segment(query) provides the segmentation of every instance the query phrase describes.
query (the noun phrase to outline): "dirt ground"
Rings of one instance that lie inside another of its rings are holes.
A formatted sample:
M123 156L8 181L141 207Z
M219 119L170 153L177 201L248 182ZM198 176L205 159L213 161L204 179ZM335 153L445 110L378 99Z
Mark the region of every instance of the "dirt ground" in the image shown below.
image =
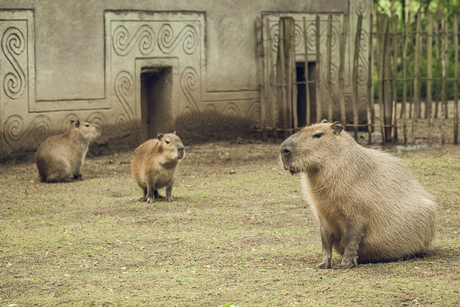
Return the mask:
M417 147L403 146L386 148L403 161L427 190L437 197L438 205L438 233L432 251L425 256L406 261L360 265L352 270L313 270L321 256L321 241L315 220L302 196L299 176L290 175L281 168L278 157L279 143L239 140L242 144L226 141L188 146L173 192L174 203L159 201L153 204L137 202L142 193L130 175L131 151L96 157L88 157L82 170L88 180L70 183L47 184L39 182L36 168L31 160L19 163L6 163L0 166L0 306L231 306L449 306L460 305L460 222L459 218L460 148L453 146ZM334 264L341 259L334 253Z

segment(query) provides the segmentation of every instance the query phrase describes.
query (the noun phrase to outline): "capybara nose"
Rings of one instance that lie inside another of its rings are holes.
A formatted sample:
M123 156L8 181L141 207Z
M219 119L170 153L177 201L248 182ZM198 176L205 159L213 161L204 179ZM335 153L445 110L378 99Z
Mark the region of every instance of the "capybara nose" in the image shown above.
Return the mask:
M180 146L179 145L177 149L178 153L178 159L181 159L184 155L184 147L185 146L181 145Z
M293 145L291 141L289 140L287 141L285 141L281 146L280 151L281 155L286 156L292 155L291 154L293 149Z

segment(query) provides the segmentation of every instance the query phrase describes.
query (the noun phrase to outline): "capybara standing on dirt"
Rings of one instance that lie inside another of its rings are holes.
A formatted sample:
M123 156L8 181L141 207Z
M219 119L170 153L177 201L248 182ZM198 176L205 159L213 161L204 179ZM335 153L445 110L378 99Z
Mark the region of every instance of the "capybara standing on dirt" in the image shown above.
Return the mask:
M46 182L68 182L77 179L81 180L86 179L82 176L81 169L88 150L89 144L100 136L101 132L101 128L96 124L84 121L72 121L70 129L61 135L55 135L48 138L40 145L35 155L35 159L38 169L41 181Z
M133 160L131 163L131 169L132 175L143 192L143 197L138 200L150 203L155 202L155 198L165 198L158 193L158 189L166 187L166 201L170 202L173 200L171 196L175 173L182 158L185 154L184 146L175 132L166 134L158 133L157 139L150 139L139 146L134 152Z
M435 236L436 205L432 198L412 176L410 172L395 158L383 152L362 147L348 134L338 122L332 123L324 122L306 127L283 142L280 148L280 157L285 170L289 170L291 174L301 173L304 194L320 226L322 245L322 261L316 268L331 268L332 248L342 255L342 263L333 268L348 269L361 263L403 259L415 255L419 255L426 252Z

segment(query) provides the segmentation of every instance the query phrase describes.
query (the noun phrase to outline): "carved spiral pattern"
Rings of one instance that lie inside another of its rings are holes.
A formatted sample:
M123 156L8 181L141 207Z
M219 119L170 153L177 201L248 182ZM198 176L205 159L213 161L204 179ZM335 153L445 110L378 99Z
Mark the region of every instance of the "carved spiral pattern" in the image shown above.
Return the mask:
M62 122L61 127L61 129L62 133L63 133L69 129L71 125L71 121L74 120L74 121L79 120L79 117L75 114L71 113L66 116Z
M4 130L4 135L6 143L12 147L14 147L15 143L23 142L25 140L32 134L37 145L41 144L49 135L49 129L51 121L48 117L44 115L40 115L35 118L29 125L25 130L24 125L22 117L18 115L14 115L9 117L5 123Z
M338 67L333 63L331 63L331 82L333 87L337 84L338 78ZM329 87L329 85L327 81L328 71L326 66L323 71L323 80L325 80L324 84L327 90Z
M272 25L271 26L270 30L272 42L272 48L273 52L277 52L279 41L279 24L276 23Z
M153 52L155 45L155 34L153 30L150 26L146 25L142 25L136 32L132 38L130 38L128 29L125 26L121 25L114 30L113 35L113 47L116 53L120 56L125 56L130 53L133 48L137 43L139 46L139 50L142 55L148 55Z
M218 114L216 108L214 104L207 104L203 112L203 119L204 123L210 127L211 127L217 124L218 120Z
M355 3L355 9L356 15L358 15L362 14L364 18L366 16L369 10L368 1L364 0L357 0Z
M230 103L228 104L227 104L223 112L223 121L224 127L228 127L228 129L233 130L237 127L238 123L238 119L240 115L240 112L238 106L234 103Z
M262 128L261 127L262 121L261 112L260 101L255 101L250 107L245 119L246 125L247 126L251 126L256 129Z
M107 121L104 114L100 112L94 112L88 117L87 121L98 125L102 128L106 125Z
M134 90L133 87L133 77L129 72L125 71L121 71L117 76L115 82L115 92L118 99L123 107L130 121L134 115L134 113L128 101L128 98L133 95Z
M26 43L23 33L18 29L14 27L9 27L4 33L2 39L2 50L6 57L13 67L14 72L8 72L5 76L3 82L3 86L5 94L10 98L14 100L18 99L22 96L25 90L26 86L26 76L24 72L21 68L17 58L24 52Z
M116 127L117 133L120 138L128 136L130 134L129 132L128 121L125 115L126 114L121 113L117 116L116 121Z
M164 24L159 31L159 35L158 39L159 47L163 53L168 54L175 50L178 45L183 41L183 49L186 54L190 55L194 53L197 48L198 44L198 34L195 28L191 25L186 25L179 33L175 38L174 33L172 28L170 24Z
M192 129L196 128L199 124L199 109L197 104L191 92L197 91L199 85L197 73L195 69L191 67L186 67L182 73L180 82L182 91L186 97L188 102L189 102L190 106L185 107L181 114L183 124L186 129Z

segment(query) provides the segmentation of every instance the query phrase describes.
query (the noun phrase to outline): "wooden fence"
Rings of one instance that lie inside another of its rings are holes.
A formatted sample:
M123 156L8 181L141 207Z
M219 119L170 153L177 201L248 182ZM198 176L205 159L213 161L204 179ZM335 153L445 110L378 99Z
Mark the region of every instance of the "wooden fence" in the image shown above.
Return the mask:
M369 20L370 32L366 38L361 33L363 17L359 15L355 33L348 33L348 16L343 16L341 28L338 78L340 91L338 109L332 102L331 91L332 85L328 87L329 103L325 105L321 102L326 100L318 98L316 108L316 123L324 118L341 121L348 130L352 131L355 138L364 132L368 135L368 144L376 143L376 137L380 138L382 144L389 143L415 144L421 142L431 144L458 143L458 43L459 39L458 26L458 16L453 16L453 24L450 30L445 15L435 17L433 13L429 12L424 15L426 24L422 28L422 15L419 13L414 16L416 23L410 16L402 23L397 15L391 17L386 14L371 15ZM312 124L310 115L311 107L310 84L315 84L318 96L321 81L331 85L331 32L332 16L329 16L327 26L325 63L321 63L320 48L320 26L319 17L316 18L316 78L309 81L308 62L308 50L305 51L305 81L297 82L294 40L294 19L290 17L281 17L279 21L278 54L272 54L271 50L273 39L270 35L269 24L266 24L268 37L262 38L262 23L258 20L259 55L261 70L260 76L263 77L263 57L276 57L276 67L270 71L270 84L261 86L271 86L278 106L278 116L275 127L265 126L266 102L261 89L262 121L265 138L267 128L273 130L276 138L281 133L285 137L299 130L297 106L297 88L299 84L305 84L306 125ZM344 92L344 69L347 38L350 34L354 39L351 79L352 89L351 104L345 105ZM358 61L364 57L368 61L367 82L367 101L364 119L358 113L364 111L358 109ZM370 47L367 55L360 54L362 39L367 39ZM321 80L319 72L321 65L326 65L327 79ZM307 49L307 29L304 17L302 28ZM266 53L262 48L262 39L268 40L269 47ZM422 98L422 84L426 89L426 94ZM449 84L453 87L449 95L448 88ZM352 118L347 118L347 114L353 113ZM374 89L378 94L374 96Z

